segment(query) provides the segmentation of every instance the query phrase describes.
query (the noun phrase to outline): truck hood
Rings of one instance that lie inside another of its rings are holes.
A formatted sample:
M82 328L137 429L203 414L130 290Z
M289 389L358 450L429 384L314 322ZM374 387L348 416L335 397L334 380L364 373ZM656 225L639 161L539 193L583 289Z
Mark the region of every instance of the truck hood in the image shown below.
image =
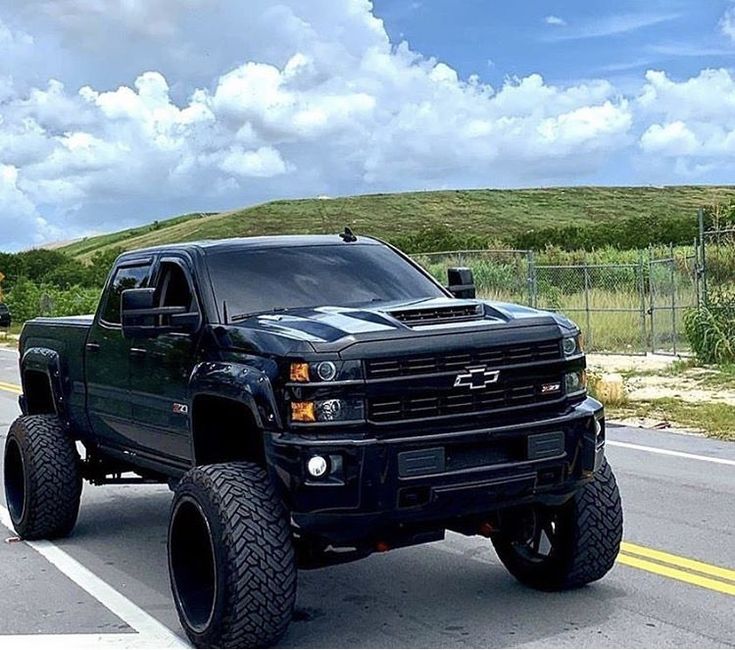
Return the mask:
M215 327L215 334L222 346L278 355L295 354L307 354L311 352L340 353L358 343L392 340L397 344L404 338L409 346L409 339L435 337L456 339L464 334L470 340L499 329L532 327L560 337L564 331L574 332L577 328L572 322L559 315L509 303L442 298L354 307L334 307L326 306L255 315L231 325Z

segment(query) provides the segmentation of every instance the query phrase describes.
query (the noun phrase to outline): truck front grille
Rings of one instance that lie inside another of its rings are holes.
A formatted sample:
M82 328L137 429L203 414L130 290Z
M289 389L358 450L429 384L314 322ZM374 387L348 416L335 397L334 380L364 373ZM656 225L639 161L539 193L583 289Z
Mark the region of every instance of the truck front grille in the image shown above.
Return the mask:
M491 368L543 361L552 361L561 359L561 349L558 339L531 343L503 346L467 351L461 351L439 354L398 357L391 359L370 359L366 361L366 375L368 379L384 379L462 370L468 367L485 365Z
M479 390L436 393L436 391L402 396L374 397L368 399L368 419L373 422L382 423L416 419L424 419L448 416L459 416L480 413L485 414L510 409L539 406L559 401L564 397L562 386L561 377L547 378L502 385L493 385ZM542 392L542 385L558 383L560 389L552 392Z

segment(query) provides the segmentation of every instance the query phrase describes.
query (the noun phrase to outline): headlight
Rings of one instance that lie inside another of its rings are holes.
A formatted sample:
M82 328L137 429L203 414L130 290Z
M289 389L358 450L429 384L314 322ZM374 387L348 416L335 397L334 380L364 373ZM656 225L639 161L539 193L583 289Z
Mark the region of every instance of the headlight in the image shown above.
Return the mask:
M565 374L565 391L567 395L572 395L584 393L586 391L587 383L587 378L586 371L582 370L571 372Z
M351 421L364 419L364 402L360 399L335 399L295 402L291 402L291 421L301 423Z
M572 356L582 352L581 335L570 337L564 337L562 343L563 351L565 356Z
M331 381L335 378L337 374L337 370L336 366L333 362L329 361L324 361L316 364L316 373L320 380L325 381Z

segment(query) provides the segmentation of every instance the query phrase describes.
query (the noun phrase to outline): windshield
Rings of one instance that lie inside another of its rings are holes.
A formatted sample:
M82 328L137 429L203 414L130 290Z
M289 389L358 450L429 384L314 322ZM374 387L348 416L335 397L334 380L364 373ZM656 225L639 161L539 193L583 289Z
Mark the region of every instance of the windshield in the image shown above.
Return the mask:
M256 249L213 253L208 256L208 263L216 297L221 306L225 300L230 319L237 319L246 315L275 310L322 306L354 306L374 302L402 301L445 296L440 287L389 247L376 245L347 244L335 245Z

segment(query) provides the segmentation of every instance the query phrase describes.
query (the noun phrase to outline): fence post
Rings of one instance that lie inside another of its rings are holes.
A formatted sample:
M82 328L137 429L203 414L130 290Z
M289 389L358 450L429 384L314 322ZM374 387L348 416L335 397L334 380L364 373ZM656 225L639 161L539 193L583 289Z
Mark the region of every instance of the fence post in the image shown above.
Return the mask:
M675 255L673 241L670 245L670 270L671 292L672 329L672 334L673 354L677 355L677 337L676 314L676 280Z
M643 252L639 251L638 276L638 283L640 303L640 317L641 335L640 348L644 355L647 350L646 312L645 289L644 260Z
M694 275L695 297L696 305L698 308L701 304L700 279L700 257L699 259L700 252L698 239L695 237L693 246L694 252Z
M590 284L589 277L589 269L586 260L583 267L584 276L585 296L586 329L587 329L586 337L590 349L592 349L593 343L593 335L591 327L590 302L589 297Z
M528 250L526 253L527 261L527 278L528 300L529 307L537 307L536 284L536 279L534 254L532 250Z
M708 301L707 280L706 247L706 241L704 222L704 210L700 207L698 210L698 221L700 244L701 261L700 265L701 279L702 286L701 289L701 297L705 305Z
M649 244L648 251L648 283L649 305L650 322L651 344L651 352L656 353L655 315L656 303L656 286L654 276L654 264L652 250L651 246Z

